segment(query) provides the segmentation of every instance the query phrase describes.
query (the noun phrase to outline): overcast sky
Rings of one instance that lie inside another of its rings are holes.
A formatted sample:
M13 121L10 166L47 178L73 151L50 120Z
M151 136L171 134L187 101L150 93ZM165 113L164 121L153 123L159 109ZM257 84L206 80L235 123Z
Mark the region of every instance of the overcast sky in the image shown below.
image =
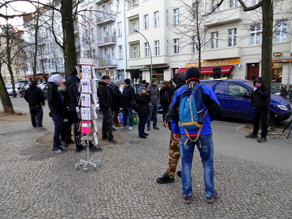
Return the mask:
M20 2L16 2L9 4L9 5L7 9L7 14L10 15L21 14L25 12L32 12L36 9L35 8L31 3L22 1L18 1ZM9 18L9 23L10 23L16 27L21 29L22 25L22 17L16 17L18 18L10 19ZM6 14L6 7L5 7L0 10L2 12L0 13ZM0 23L2 24L6 22L6 20L2 18L0 18ZM46 0L40 0L40 2L44 3L49 2ZM6 0L0 0L0 5L4 2L6 2Z

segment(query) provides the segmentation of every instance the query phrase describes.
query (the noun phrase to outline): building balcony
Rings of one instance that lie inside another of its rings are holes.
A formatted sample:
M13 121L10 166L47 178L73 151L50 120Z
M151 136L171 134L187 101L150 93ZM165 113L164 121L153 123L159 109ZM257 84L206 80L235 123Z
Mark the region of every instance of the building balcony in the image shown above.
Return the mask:
M98 15L96 19L97 25L101 26L107 24L111 23L115 21L115 13L112 11L103 11L102 13L101 11L99 17Z
M229 9L216 12L213 13L205 17L205 19L204 26L209 27L226 24L240 21L242 20L244 16L244 12L242 8L241 7L237 7L235 8L231 8Z
M202 60L219 60L226 59L237 58L241 57L241 48L239 47L226 47L228 48L213 49L202 51Z
M97 41L98 47L102 47L107 46L116 45L116 36L107 36L109 37L105 37L101 40L99 40Z
M99 5L109 1L110 0L96 0L95 3Z
M118 63L117 59L110 59L110 56L109 55L105 55L107 56L105 57L99 61L98 60L98 64L99 68L116 68L118 64Z

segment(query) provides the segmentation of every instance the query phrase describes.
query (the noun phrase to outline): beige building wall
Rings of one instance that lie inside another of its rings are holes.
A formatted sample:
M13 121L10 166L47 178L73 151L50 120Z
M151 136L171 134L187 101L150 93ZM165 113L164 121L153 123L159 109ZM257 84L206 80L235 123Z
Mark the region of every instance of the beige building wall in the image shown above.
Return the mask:
M153 71L155 76L155 68L164 66L162 80L170 80L179 68L186 68L187 63L198 63L198 52L193 52L193 41L192 36L197 35L192 17L192 4L197 1L187 0L162 0L158 1L148 0L136 0L133 7L133 1L129 1L126 8L127 50L128 58L128 69L139 70L143 79L150 80L150 57L145 57L145 50L144 46L145 40L140 34L134 33L131 29L134 21L139 22L139 31L148 39L153 53L154 49L154 41L160 40L160 56L153 55ZM236 79L253 79L259 75L260 77L261 63L261 33L262 29L261 18L261 9L249 12L244 12L238 1L226 0L215 13L209 14L212 10L216 1L208 0L198 1L199 26L202 39L202 44L201 61L210 63L227 62L233 59L233 67L227 76ZM276 33L277 28L275 27L275 32L273 38L273 53L277 53L282 55L273 57L274 67L280 67L276 62L282 63L282 68L278 70L278 77L273 79L286 85L292 83L292 79L288 80L291 70L289 66L292 60L292 43L291 32L292 4L288 1L276 1L274 7L274 26L279 20L284 21L286 26L281 26L286 29L285 39L277 40ZM236 45L229 46L229 29L236 29ZM252 34L259 34L259 42L252 40L251 33L252 35L251 26L259 24L260 29ZM211 48L212 33L218 32L218 48ZM159 27L154 27L154 12L159 11ZM145 30L144 25L144 15L149 15L149 29ZM174 39L179 39L179 53L174 53ZM133 57L134 46L139 46L139 57ZM175 25L175 9L179 9L179 23ZM245 3L249 6L253 5L254 0L246 0ZM210 78L212 74L204 75L205 79ZM285 32L283 28L281 34Z

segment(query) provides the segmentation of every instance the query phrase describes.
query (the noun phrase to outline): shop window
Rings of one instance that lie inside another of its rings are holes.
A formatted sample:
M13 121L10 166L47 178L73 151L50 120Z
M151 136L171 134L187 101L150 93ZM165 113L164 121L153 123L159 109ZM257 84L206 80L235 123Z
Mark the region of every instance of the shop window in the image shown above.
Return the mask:
M282 82L282 77L283 63L273 63L272 70L273 68L272 75L272 81L275 82Z

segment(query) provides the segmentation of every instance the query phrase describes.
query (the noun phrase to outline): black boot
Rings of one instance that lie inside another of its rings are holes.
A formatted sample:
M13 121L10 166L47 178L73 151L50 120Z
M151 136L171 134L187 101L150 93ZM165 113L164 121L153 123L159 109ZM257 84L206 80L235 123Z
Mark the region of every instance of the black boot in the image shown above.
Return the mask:
M177 171L177 173L176 173L178 177L182 178L181 177L181 171Z
M158 184L163 184L172 183L176 181L174 179L169 177L167 173L165 173L161 178L157 178L156 180Z

